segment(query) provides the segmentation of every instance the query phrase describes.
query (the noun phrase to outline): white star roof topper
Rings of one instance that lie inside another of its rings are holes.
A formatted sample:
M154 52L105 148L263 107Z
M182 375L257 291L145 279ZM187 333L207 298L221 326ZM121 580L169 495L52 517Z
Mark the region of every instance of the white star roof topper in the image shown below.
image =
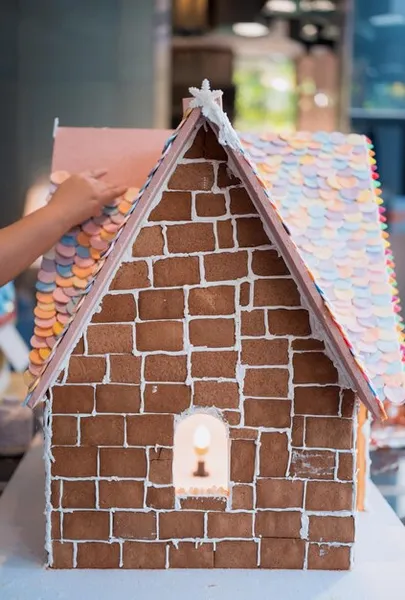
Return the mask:
M218 127L219 131L219 140L220 144L228 146L235 150L241 150L240 141L227 116L217 101L224 93L220 90L211 90L209 81L205 78L200 89L190 86L189 91L193 98L190 103L190 108L201 108L203 114L207 119Z

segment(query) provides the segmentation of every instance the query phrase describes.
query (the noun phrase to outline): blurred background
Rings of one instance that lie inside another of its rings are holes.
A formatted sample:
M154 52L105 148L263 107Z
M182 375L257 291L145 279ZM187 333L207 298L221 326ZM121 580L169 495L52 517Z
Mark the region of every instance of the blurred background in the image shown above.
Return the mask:
M392 244L396 259L400 292L405 299L405 172L403 168L405 147L405 0L171 0L1 0L0 5L0 204L0 227L8 224L43 204L47 193L55 118L64 126L174 128L181 119L181 100L191 85L198 86L205 77L224 92L224 108L238 130L332 130L353 131L368 135L375 145L388 216ZM35 425L25 414L19 412L20 428L13 436L3 433L19 420L0 400L0 455L0 492L15 467ZM405 488L400 487L401 450L386 450L375 462L374 476L401 517L405 517ZM17 329L28 344L32 329L33 287L35 267L16 281ZM15 383L8 400L19 399L22 390ZM14 319L14 301L8 297L8 312Z

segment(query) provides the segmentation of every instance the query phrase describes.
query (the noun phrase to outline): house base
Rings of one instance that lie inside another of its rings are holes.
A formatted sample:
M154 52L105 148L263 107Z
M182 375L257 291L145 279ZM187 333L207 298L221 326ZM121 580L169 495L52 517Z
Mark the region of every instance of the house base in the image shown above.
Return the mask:
M405 528L375 488L371 486L369 498L370 511L358 515L355 566L351 572L309 571L231 570L109 571L57 571L43 569L45 554L43 548L44 531L43 506L44 479L41 441L38 436L0 500L0 587L2 600L39 598L53 600L56 596L62 600L78 597L89 600L114 597L131 598L135 592L138 600L163 597L167 600L193 597L194 600L238 600L257 595L263 598L263 589L268 590L264 597L295 599L299 590L300 600L360 599L379 600L384 597L397 597L397 590L405 585Z

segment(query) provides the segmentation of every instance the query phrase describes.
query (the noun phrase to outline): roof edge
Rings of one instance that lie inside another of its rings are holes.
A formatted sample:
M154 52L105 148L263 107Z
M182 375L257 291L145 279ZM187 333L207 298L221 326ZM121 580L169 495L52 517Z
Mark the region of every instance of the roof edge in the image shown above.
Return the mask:
M54 383L65 361L76 345L82 332L86 327L106 287L111 281L119 264L142 222L156 191L161 186L183 150L185 145L192 135L201 117L201 111L198 107L189 111L172 136L167 140L163 152L168 148L171 139L170 151L162 158L161 157L149 176L150 180L145 183L144 187L140 190L137 204L126 225L123 229L104 265L78 312L71 326L59 343L54 355L48 364L37 385L25 402L31 409L43 399L47 391Z

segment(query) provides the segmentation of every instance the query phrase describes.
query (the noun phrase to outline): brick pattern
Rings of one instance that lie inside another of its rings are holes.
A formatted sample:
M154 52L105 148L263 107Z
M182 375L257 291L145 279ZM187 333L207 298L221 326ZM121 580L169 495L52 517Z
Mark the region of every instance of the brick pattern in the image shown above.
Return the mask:
M353 540L355 396L340 386L337 370L325 354L323 343L312 338L309 317L286 265L266 235L255 208L237 178L227 170L224 154L209 132L200 131L134 244L132 256L120 267L103 302L50 395L48 429L54 462L49 463L51 482L48 503L54 568L279 568L300 569L349 568ZM174 422L186 409L213 407L229 426L230 460L230 493L227 499L176 497L172 475Z

